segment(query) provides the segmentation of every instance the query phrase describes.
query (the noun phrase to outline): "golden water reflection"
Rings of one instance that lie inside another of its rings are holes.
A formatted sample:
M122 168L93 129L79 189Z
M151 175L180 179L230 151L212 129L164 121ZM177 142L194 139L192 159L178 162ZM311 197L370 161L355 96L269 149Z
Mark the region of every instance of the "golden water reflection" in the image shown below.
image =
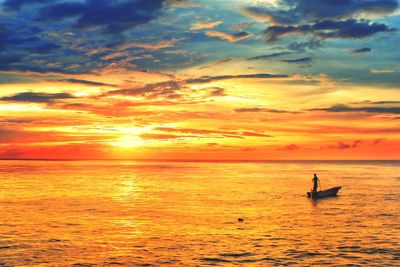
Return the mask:
M253 163L201 163L108 161L0 161L0 176L2 183L0 190L0 266L96 266L138 266L142 265L193 266L213 265L222 266L242 265L247 266L305 266L343 266L347 264L357 264L361 266L394 266L400 258L400 227L398 223L400 216L400 194L399 163L303 163L299 162ZM313 172L318 172L324 186L344 186L337 198L312 201L304 196L310 187ZM238 222L237 218L243 218L245 222Z

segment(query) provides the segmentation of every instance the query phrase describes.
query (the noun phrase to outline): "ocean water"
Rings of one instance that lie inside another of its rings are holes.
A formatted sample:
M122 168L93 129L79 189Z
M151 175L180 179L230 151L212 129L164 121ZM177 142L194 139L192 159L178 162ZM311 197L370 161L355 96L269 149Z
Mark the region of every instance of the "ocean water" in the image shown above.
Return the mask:
M370 162L172 162L121 161L0 161L0 266L224 266L400 266L400 161ZM312 178L314 171L318 174L323 189L339 185L343 187L338 197L314 201L307 198L306 193L312 186Z

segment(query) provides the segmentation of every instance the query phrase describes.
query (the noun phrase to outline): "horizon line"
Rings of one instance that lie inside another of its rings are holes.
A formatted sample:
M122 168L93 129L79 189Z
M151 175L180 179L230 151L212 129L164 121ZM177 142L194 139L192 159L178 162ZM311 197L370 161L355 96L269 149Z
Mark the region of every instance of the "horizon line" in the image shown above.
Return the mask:
M320 162L329 161L333 162L353 161L362 161L366 162L371 161L400 161L400 159L140 159L116 158L105 159L99 158L0 158L0 161L24 160L29 161L146 161L183 162L291 162L295 161L302 162Z

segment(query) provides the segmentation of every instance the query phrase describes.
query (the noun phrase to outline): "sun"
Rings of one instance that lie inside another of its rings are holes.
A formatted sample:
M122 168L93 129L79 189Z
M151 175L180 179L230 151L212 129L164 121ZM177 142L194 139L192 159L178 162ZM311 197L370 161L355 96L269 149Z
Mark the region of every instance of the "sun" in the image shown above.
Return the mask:
M128 148L140 147L145 146L148 142L145 140L144 140L138 136L132 135L125 135L120 137L115 140L110 142L111 145L116 147L130 149Z

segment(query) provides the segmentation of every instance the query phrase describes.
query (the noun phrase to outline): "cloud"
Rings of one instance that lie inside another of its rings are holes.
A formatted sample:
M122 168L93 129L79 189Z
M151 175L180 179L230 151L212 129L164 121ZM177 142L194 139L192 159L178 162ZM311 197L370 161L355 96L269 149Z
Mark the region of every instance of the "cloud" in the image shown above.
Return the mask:
M205 21L207 22L200 22L193 24L190 30L196 31L197 30L206 29L210 29L214 28L219 25L223 23L223 21L213 21L215 22L209 21Z
M272 137L272 136L262 133L255 132L251 131L242 131L244 132L226 130L212 129L214 130L206 129L200 129L182 128L160 127L156 127L154 130L165 132L182 133L187 134L204 136L204 135L208 137L217 137L219 136L236 138L249 137Z
M245 147L240 150L244 152L250 152L258 150L254 147Z
M290 49L299 52L303 52L307 49L316 49L321 47L322 45L320 40L314 39L309 40L304 42L294 42L289 44L288 47Z
M138 87L122 89L110 91L104 94L107 95L116 95L139 96L143 96L147 98L156 98L158 97L175 98L179 97L179 93L184 87L184 83L177 81L165 81L167 82L153 83Z
M290 144L286 146L282 149L284 150L291 151L295 150L299 150L300 148L298 145L294 144Z
M355 148L359 146L362 142L362 140L358 139L360 140L355 140L352 144L352 148Z
M271 135L260 133L255 132L251 132L245 131L246 132L242 132L242 136L257 137L272 137Z
M81 57L77 58L75 52L71 50L66 50L63 45L56 40L50 37L46 30L40 26L33 26L32 23L26 23L16 20L11 20L8 22L0 22L0 52L0 71L31 72L48 73L54 72L68 74L89 73L91 67L98 65L97 61L86 64L82 64L85 59Z
M154 139L161 140L176 139L188 137L191 137L189 136L172 135L170 134L159 134L145 133L138 136L143 139Z
M380 16L392 13L400 6L396 0L342 0L338 1L326 0L301 0L297 1L289 0L284 0L279 3L286 8L282 8L269 6L254 6L245 8L242 10L244 14L250 17L262 20L275 25L284 25L304 23L306 21L315 21L327 19L332 19L337 20L346 19L361 15L366 16Z
M258 112L273 113L277 113L298 114L302 112L287 111L285 110L275 109L259 108L255 107L253 108L239 108L233 110L236 112L241 113Z
M210 87L205 89L211 90L210 91L209 95L212 96L224 96L226 95L225 90L224 88L216 87Z
M112 84L97 82L87 80L77 79L48 79L48 81L53 82L63 82L76 84L80 84L92 86L101 86L112 87L116 87L116 85Z
M258 23L255 22L240 22L242 23L237 23L232 25L231 27L232 29L237 31L241 31L246 28L253 26L254 25Z
M66 93L53 93L55 94L47 93L43 93L25 92L21 92L23 93L18 93L14 95L0 98L0 101L4 101L23 102L46 103L47 103L62 99L66 99L75 98L73 95Z
M187 134L195 134L204 135L215 134L234 135L238 133L233 131L219 130L201 129L185 128L181 128L163 127L156 127L154 130L166 132L186 133Z
M344 149L348 149L352 148L352 145L342 142L344 141L340 141L335 144L333 145L328 145L322 148L333 149L340 149L340 150Z
M53 1L54 0L5 0L2 5L5 10L8 11L18 11L23 7L28 5L43 4Z
M193 8L201 7L200 6L200 5L191 1L185 0L167 0L167 3L170 5L186 8L192 7Z
M176 43L179 40L172 38L174 39L160 41L152 43L136 42L123 43L112 45L112 48L114 48L118 50L124 50L129 48L136 47L142 48L148 50L158 50L160 49L174 47Z
M20 27L22 26L11 23L0 22L0 49L6 50L7 49L11 49L14 51L18 50L35 54L44 54L60 48L60 45L52 41L40 37L43 30L39 28L34 26L30 26L24 27L21 30Z
M399 114L400 114L400 107L396 107L378 106L372 106L354 107L338 104L340 105L336 105L326 108L314 109L310 109L316 111L337 112L357 112L376 113Z
M395 31L385 24L369 21L373 17L382 16L390 14L397 10L399 6L398 0L346 0L342 1L322 0L301 0L297 1L289 0L280 0L278 6L272 6L267 4L264 6L255 6L247 7L242 10L245 15L268 22L269 26L264 32L267 43L271 43L280 39L280 37L290 34L308 34L313 40L333 38L359 39L371 36L377 33Z
M369 52L373 51L372 50L371 48L367 47L361 47L363 48L354 49L350 49L349 53L350 52L352 54L363 54Z
M303 58L287 59L280 60L283 62L288 63L307 63L312 62L312 57L303 57Z
M327 145L320 148L327 149L338 149L342 150L347 149L354 149L358 147L363 141L359 139L354 141L351 144L340 141L335 144L331 145Z
M377 138L379 139L375 139L373 142L374 145L378 145L379 144L383 141L387 139L385 138Z
M200 67L199 68L199 69L203 69L211 67L220 65L224 64L228 62L230 62L234 59L232 58L224 58L226 59L222 59L214 63Z
M225 96L225 89L220 87L207 87L199 89L194 90L188 86L184 81L176 81L172 80L163 82L147 84L143 86L137 86L139 87L121 89L109 91L102 96L118 95L133 96L138 96L143 97L147 99L154 99L179 100L182 104L186 101L192 102L195 101L201 101L211 97Z
M299 15L287 10L280 10L276 8L268 7L257 6L254 6L250 7L246 7L241 10L243 14L249 17L267 22L271 24L292 24L297 23L300 19Z
M251 74L231 75L211 76L203 76L198 78L190 79L186 80L187 83L206 83L214 81L230 79L263 79L284 78L288 78L289 76L285 74L273 74L263 73L259 73L257 74Z
M282 51L284 52L279 52L268 54L256 56L245 59L247 60L267 60L278 57L292 54L295 52L287 51Z
M339 38L356 39L368 37L381 32L392 32L396 29L390 28L385 24L381 23L372 22L365 20L361 20L349 19L344 21L324 20L313 23L293 26L294 25L282 26L281 25L268 27L264 32L267 39L267 43L275 42L282 36L295 33L300 34L309 34L314 37L325 39L332 38Z
M361 102L361 104L379 105L394 104L400 104L400 101L373 101L375 102L369 101L368 100L366 101Z
M37 20L42 21L57 21L69 19L74 21L73 28L78 29L91 29L99 27L106 33L120 33L131 29L139 25L148 23L158 17L164 6L165 0L154 0L150 1L146 0L107 1L107 0L84 0L86 1L62 2L58 2L46 5L40 8L38 13Z
M223 32L213 31L207 31L205 34L210 37L214 37L231 42L231 43L240 41L249 38L251 35L249 33L245 32L239 32L235 34L231 34Z
M339 1L325 0L299 0L293 11L299 13L302 18L311 19L320 19L331 18L340 19L353 17L357 15L382 15L389 14L393 12L397 9L399 5L396 0L343 0Z
M373 69L369 72L376 74L390 74L399 73L400 71L400 70L390 69L379 70L377 69Z

